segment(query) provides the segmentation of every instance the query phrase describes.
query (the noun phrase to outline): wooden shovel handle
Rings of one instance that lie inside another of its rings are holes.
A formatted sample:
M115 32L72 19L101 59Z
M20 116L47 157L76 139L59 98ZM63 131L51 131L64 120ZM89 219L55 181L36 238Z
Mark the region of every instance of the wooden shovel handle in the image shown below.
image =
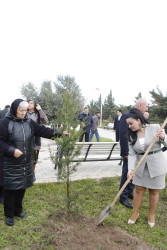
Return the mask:
M138 169L145 159L148 154L155 143L158 137L156 136L155 136L152 141L148 148L141 159L140 160L137 165L136 168L135 168L133 173L135 174ZM111 204L110 207L112 207L120 196L123 191L128 184L130 182L132 177L129 177L122 187L117 194ZM167 123L167 117L164 122L160 128L160 129L164 129L164 128Z

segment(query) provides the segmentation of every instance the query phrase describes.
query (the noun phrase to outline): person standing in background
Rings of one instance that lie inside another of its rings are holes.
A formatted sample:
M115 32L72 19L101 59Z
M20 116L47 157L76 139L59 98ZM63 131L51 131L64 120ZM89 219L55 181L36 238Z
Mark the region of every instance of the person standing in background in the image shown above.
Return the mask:
M6 105L5 108L6 109L0 110L0 120L4 118L6 114L10 109L10 105Z
M1 182L0 187L0 203L3 204L4 202L3 186L2 184L3 182L3 169L0 169L0 184ZM6 105L4 109L2 110L0 110L0 119L1 121L10 110L10 105Z
M98 131L97 127L98 129L98 118L100 117L100 113L98 110L95 114L95 116L93 116L93 125L90 131L90 135L89 140L91 142L94 135L96 136L97 143L98 142L100 142L100 137Z
M79 142L82 142L83 140L84 135L85 137L85 142L89 142L89 138L90 130L92 127L94 122L93 121L92 115L89 112L88 107L85 107L83 113L79 114L78 119L80 121L80 125L83 130L81 135L79 139Z
M37 102L33 100L29 100L28 103L29 105L27 113L28 118L33 120L39 124L44 124L48 123L48 119L46 115L43 111L41 107ZM39 155L39 151L41 147L41 138L39 137L34 137L34 146L33 157L34 161L33 168L33 181L37 180L36 179L35 174L36 163L37 165Z
M114 128L113 128L115 131L116 138L116 142L119 142L119 134L120 120L122 115L122 111L123 110L119 109L117 110L117 114L114 121Z

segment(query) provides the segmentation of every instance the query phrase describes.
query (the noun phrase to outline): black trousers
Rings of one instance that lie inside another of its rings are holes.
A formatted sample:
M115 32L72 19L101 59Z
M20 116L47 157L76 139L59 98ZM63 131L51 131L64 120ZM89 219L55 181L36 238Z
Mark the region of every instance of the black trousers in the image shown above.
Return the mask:
M115 132L116 138L116 142L119 142L119 138L120 140L119 135L119 130L116 130Z
M82 134L79 139L79 142L82 142L83 140L84 134L85 136L85 142L89 142L89 133L86 133L86 132Z
M5 216L13 218L15 215L22 212L22 202L24 197L25 191L25 189L15 190L5 190L4 188L4 212Z
M120 200L124 200L128 198L128 197L133 195L133 191L135 186L132 182L132 180L126 187L120 196ZM122 186L123 186L127 179L128 169L128 161L127 159L123 159L122 173L120 185L120 190Z
M33 153L33 164L36 165L38 161L39 154L39 150L34 150Z
M0 186L0 203L3 203L4 195L4 193L3 186Z

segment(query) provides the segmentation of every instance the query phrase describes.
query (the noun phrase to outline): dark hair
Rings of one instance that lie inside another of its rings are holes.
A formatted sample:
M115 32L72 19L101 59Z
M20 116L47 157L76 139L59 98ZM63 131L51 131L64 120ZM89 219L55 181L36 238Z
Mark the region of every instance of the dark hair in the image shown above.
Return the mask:
M34 104L34 111L37 115L37 123L40 124L41 123L40 120L40 115L38 110L36 109L37 103L35 100L31 99L29 99L28 102L28 104L31 100ZM28 108L28 110L29 110L29 109Z
M116 110L122 113L122 110L120 109Z
M95 114L101 113L100 112L100 111L96 111Z
M132 118L136 120L138 120L138 118L141 122L141 126L144 127L145 127L146 124L148 124L148 121L141 112L141 111L135 108L133 108L127 113L126 118L126 119L128 118ZM137 131L132 131L129 127L128 132L128 139L130 143L131 141L131 145L134 145L136 143L137 139Z
M6 104L5 109L10 108L10 105L7 105Z

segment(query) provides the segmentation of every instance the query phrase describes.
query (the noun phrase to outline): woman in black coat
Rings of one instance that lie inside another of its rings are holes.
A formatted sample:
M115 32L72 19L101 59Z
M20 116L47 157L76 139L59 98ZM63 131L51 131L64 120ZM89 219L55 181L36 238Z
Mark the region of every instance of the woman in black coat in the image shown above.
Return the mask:
M2 168L3 166L4 194L4 213L6 217L6 224L12 226L14 223L14 215L23 218L27 216L22 212L22 203L24 196L26 188L33 186L33 140L34 136L42 137L50 139L54 136L60 136L60 133L44 126L41 126L32 120L27 117L26 112L27 114L28 103L21 99L16 99L12 104L9 114L1 121L0 126L0 145L1 159L0 163Z

